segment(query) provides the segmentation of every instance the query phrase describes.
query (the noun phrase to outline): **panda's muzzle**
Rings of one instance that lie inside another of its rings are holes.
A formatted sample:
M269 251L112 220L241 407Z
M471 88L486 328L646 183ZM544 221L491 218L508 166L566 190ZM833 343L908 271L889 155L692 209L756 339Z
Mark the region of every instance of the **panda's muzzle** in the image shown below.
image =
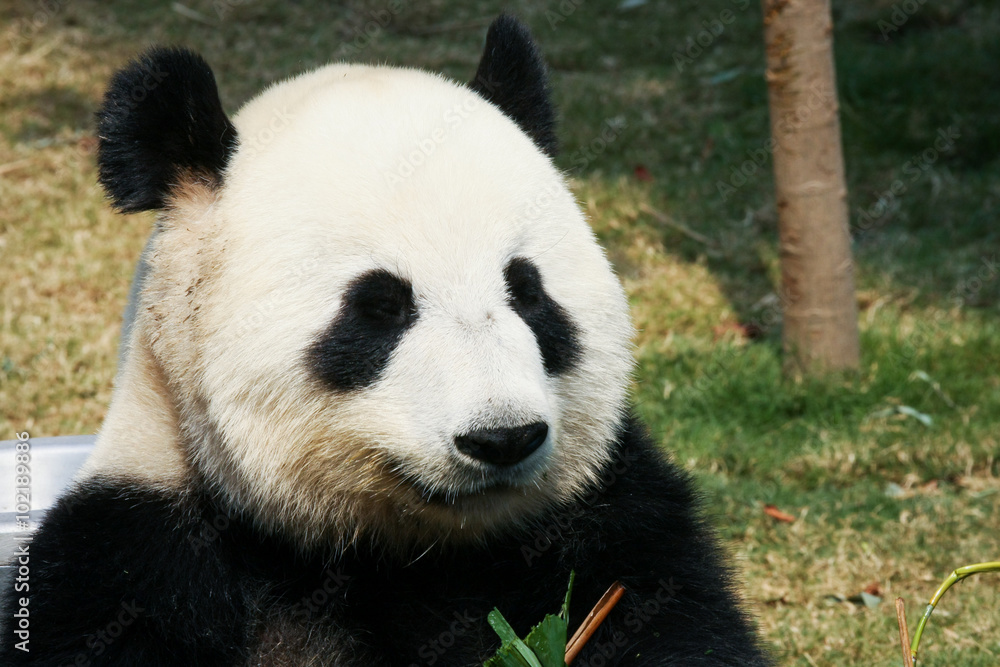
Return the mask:
M462 453L477 460L494 465L507 466L521 462L539 448L546 440L548 433L548 425L543 422L537 422L521 426L475 430L455 437L456 448Z

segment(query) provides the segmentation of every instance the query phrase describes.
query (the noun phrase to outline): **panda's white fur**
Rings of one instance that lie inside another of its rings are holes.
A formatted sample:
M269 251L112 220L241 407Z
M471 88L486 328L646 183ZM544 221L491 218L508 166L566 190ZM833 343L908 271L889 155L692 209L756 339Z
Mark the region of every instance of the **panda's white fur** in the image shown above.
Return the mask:
M174 194L154 246L134 337L136 349L147 345L162 369L181 433L146 445L151 450L185 443L197 469L261 522L306 540L344 540L368 529L427 541L475 538L497 526L506 527L581 492L605 462L623 405L631 363L629 318L625 296L561 174L510 118L468 88L418 70L337 64L277 84L246 105L233 119L241 140L225 174L226 187L217 193L193 179ZM396 349L383 377L371 388L335 396L311 378L302 353L337 314L344 289L356 275L383 267L412 282L420 318ZM565 375L547 376L531 331L508 304L502 269L514 257L529 257L540 269L547 292L571 314L583 348L579 364ZM456 452L452 438L475 428L516 425L536 421L550 424L548 441L525 462L499 473ZM120 453L135 445L117 429L106 427L87 473L131 474ZM126 433L164 411L137 406L128 368L108 415L108 424L124 423ZM451 503L425 503L420 496L425 489L447 496ZM138 456L140 469L167 454L146 450ZM129 364L149 364L144 351L134 349ZM484 494L484 488L501 482L511 488Z

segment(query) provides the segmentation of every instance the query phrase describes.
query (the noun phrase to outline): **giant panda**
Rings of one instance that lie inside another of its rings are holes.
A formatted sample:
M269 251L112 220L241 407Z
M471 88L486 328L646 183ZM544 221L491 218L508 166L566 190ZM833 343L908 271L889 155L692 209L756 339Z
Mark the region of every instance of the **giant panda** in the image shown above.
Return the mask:
M766 665L770 661L734 590L733 570L703 517L689 478L660 453L629 406L632 331L625 294L552 158L557 147L544 63L526 27L506 14L491 24L476 75L466 86L414 69L333 64L276 84L229 118L222 110L212 72L199 55L175 48L154 48L115 75L98 116L100 181L118 211L159 210L124 363L94 452L70 490L47 515L30 548L30 653L15 648L9 626L0 651L1 664L150 666L325 665L347 666L480 665L500 644L485 616L496 606L521 635L563 601L571 570L576 572L569 623L572 631L613 580L621 580L627 592L576 661L575 665Z

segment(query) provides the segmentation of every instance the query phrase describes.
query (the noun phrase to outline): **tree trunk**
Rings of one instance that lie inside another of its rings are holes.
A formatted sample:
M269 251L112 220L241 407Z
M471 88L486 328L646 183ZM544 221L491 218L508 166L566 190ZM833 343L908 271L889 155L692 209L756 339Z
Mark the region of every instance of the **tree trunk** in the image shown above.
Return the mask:
M832 22L828 0L763 0L767 67L780 247L784 317L783 336L786 372L794 375L859 367L859 343L843 160L832 50Z

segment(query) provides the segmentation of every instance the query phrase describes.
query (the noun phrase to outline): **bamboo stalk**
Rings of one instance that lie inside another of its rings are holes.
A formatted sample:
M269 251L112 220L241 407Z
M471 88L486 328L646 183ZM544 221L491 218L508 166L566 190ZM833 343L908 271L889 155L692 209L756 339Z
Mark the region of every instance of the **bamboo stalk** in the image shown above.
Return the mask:
M944 580L932 597L918 623L913 639L910 652L914 666L916 665L919 644L926 624L940 599L952 585L974 574L989 572L1000 572L1000 561L994 561L975 564L957 568Z
M905 604L902 597L897 597L896 602L896 606L897 620L899 628L900 639L904 663L904 667L914 667L912 657L910 650L910 641L905 613Z
M567 643L565 658L566 665L570 665L574 661L586 644L621 598L625 592L625 588L620 582L615 581L593 608Z

